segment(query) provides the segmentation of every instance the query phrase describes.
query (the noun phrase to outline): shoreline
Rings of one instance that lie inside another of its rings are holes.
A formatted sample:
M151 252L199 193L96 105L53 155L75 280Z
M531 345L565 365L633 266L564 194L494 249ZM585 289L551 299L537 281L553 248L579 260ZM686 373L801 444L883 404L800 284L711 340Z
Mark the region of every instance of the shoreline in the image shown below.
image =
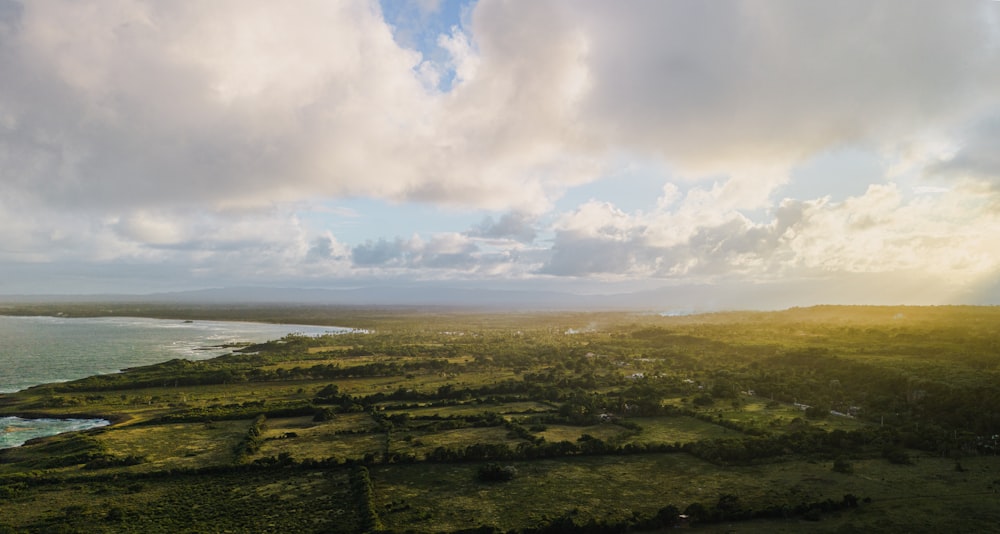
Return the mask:
M32 303L4 302L0 299L0 316L17 317L86 318L119 317L187 321L215 321L277 325L363 329L371 328L377 320L413 313L412 307L374 306L304 305L238 304L174 304L154 302L117 302L113 301L86 303L62 302ZM445 310L435 307L422 307L418 309L437 314L457 311L450 309Z
M252 334L238 334L234 337L237 341L207 343L190 349L195 357L178 355L173 358L166 357L155 362L127 365L114 371L104 372L92 372L80 378L32 383L11 391L0 392L0 418L15 418L12 425L5 425L0 431L2 435L11 437L11 443L1 449L17 448L45 441L60 435L83 432L98 432L134 421L137 417L126 412L116 412L79 410L65 411L58 409L19 409L19 400L33 391L95 376L125 372L131 368L161 364L178 358L192 361L209 360L228 353L206 354L212 352L237 350L255 343L261 343L291 335L319 336L358 332L357 328L328 325L269 322L215 318L199 320L157 317L145 315L126 315L118 313L82 316L72 316L60 313L37 314L12 314L9 309L0 311L0 317L8 317L12 319L68 321L95 319L146 319L157 322L170 323L179 321L186 326L207 325L211 327L226 323L234 325L236 331L244 331L243 325L258 325L268 328L278 327L288 331L283 333L266 333L256 336ZM12 435L22 433L41 434L19 443ZM87 422L86 428L72 428L76 422ZM30 428L20 428L23 423Z
M126 315L117 313L100 315L74 316L53 313L11 314L9 309L0 312L0 319L12 333L22 329L18 321L29 321L30 329L44 332L49 328L56 328L60 332L89 327L92 320L95 328L114 328L120 320L129 325L135 320L138 328L153 328L161 332L177 332L169 334L158 333L148 337L137 337L130 354L117 348L117 353L102 356L100 361L108 365L89 365L46 376L45 372L34 372L33 369L46 369L48 359L35 356L30 357L40 367L22 364L24 371L4 380L0 398L17 395L35 388L80 380L95 376L121 373L133 368L161 364L176 359L195 361L209 360L252 345L281 339L290 336L316 337L365 332L355 327L318 324L272 322L216 318L198 320L156 317L151 315ZM7 359L16 366L18 340L23 345L35 342L30 338L14 335L14 353L0 358L0 363ZM159 346L145 346L140 343L161 338L180 350L169 350ZM49 353L57 353L59 346L48 348ZM4 339L1 330L0 339Z
M0 414L0 418L11 417L18 418L24 420L41 420L45 419L62 421L77 420L99 420L108 421L108 425L103 425L109 427L124 424L135 418L131 415L123 413L107 414L103 414L90 412L76 413L58 413L39 411L25 411L27 412L10 413Z
M120 415L114 417L98 416L91 414L72 414L60 415L35 412L25 412L19 415L3 415L0 419L12 419L16 420L0 429L0 435L7 436L15 436L22 433L32 436L19 442L16 438L0 447L0 451L42 443L57 436L80 433L99 432L131 418ZM26 424L26 427L19 427L18 424Z

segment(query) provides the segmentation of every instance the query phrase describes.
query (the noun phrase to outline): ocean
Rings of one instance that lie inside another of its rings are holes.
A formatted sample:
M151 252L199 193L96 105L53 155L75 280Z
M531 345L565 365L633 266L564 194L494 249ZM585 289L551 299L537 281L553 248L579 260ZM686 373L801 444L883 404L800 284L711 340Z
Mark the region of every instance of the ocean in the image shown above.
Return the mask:
M280 338L292 333L312 336L350 331L346 328L302 325L282 325L258 323L217 321L187 321L120 317L80 318L0 316L0 393L8 393L45 383L73 380L97 374L112 373L126 368L151 364L178 358L193 360L206 359L230 352L220 345L241 342L261 342ZM21 445L26 439L108 424L100 420L31 420L3 417L0 421L0 449Z

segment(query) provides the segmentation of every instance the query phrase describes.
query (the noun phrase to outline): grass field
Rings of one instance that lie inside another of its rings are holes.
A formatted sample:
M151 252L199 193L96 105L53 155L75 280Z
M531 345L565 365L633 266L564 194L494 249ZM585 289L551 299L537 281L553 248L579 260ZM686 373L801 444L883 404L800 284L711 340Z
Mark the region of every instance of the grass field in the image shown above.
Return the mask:
M17 532L173 533L182 532L350 532L357 530L357 521L348 490L347 473L342 471L260 472L207 475L184 475L140 481L129 479L42 486L23 490L15 497L4 499L0 524Z
M677 318L629 314L482 315L372 311L293 321L301 324L345 318L371 331L334 338L292 338L254 346L253 351L198 363L174 361L96 379L46 386L0 396L0 415L105 416L115 424L90 431L45 438L0 453L0 532L361 532L376 529L371 510L387 532L438 533L485 525L508 532L544 526L554 520L629 522L633 528L668 504L682 510L696 502L709 511L701 523L682 527L709 532L990 532L1000 523L1000 460L993 436L1000 433L999 311L992 309L821 308L770 313L733 313ZM719 511L720 495L740 510L784 509L786 519L731 521ZM485 474L513 465L517 475L500 483L480 481L483 456L510 458ZM861 406L858 419L804 412L792 402L824 406ZM811 503L841 502L846 494L872 502L811 513ZM272 310L275 318L293 318L293 310ZM684 445L669 453L653 444Z
M573 426L548 424L545 431L536 433L549 442L559 442L563 441L576 442L584 435L589 435L595 438L608 442L623 436L628 432L625 428L612 424L601 424L589 426Z
M126 426L100 434L98 441L107 449L120 456L137 456L146 460L136 469L143 471L202 467L232 462L234 447L246 433L250 421L236 420L207 423L189 423L148 426Z
M362 459L366 453L378 453L384 449L384 435L380 433L372 433L377 427L368 414L340 414L333 420L320 423L313 422L311 417L271 419L266 422L266 429L263 435L264 441L258 454L252 458L280 455L286 453L299 460L306 458L320 460L328 458L349 459Z
M638 443L687 443L704 439L711 439L732 437L740 434L738 432L691 417L683 416L679 417L655 417L633 418L629 420L639 424L642 428L641 432L627 441Z
M802 420L806 418L804 411L790 403L774 402L762 399L747 400L743 398L738 408L732 408L724 403L708 408L699 411L722 419L773 431L779 431L796 419ZM850 417L831 415L822 418L810 420L808 424L831 431L839 429L847 431L862 428L870 423Z
M955 516L956 532L992 532L1000 518L1000 480L1000 459L983 457L969 462L965 473L955 472L952 459L918 458L916 466L895 466L880 460L856 460L854 475L831 472L831 462L792 461L752 466L721 468L682 453L634 456L625 461L611 457L594 457L510 463L518 469L518 477L503 485L475 481L476 464L393 466L372 469L379 513L387 527L422 532L449 531L480 524L522 529L573 512L581 518L594 517L623 520L634 512L649 514L670 503L681 509L696 501L711 507L722 494L735 494L743 506L753 508L776 503L796 504L804 501L839 500L846 494L872 498L872 503L859 509L825 516L818 522L798 520L751 521L721 526L700 526L698 530L737 532L865 531L928 532L941 516ZM914 505L923 509L918 515L913 512Z
M385 410L387 415L402 413L407 413L416 418L430 416L440 416L444 417L478 415L488 412L492 412L500 414L514 414L538 412L549 412L554 411L554 407L549 404L535 401L523 401L498 404L472 402L454 405L432 406L425 406L414 408L408 408L404 410Z
M484 428L464 428L427 433L416 431L408 433L413 436L412 441L404 441L405 434L400 434L399 439L393 441L392 451L397 452L411 452L421 457L438 447L458 449L479 443L503 443L513 448L524 441L518 438L508 436L508 430L503 427L488 427Z

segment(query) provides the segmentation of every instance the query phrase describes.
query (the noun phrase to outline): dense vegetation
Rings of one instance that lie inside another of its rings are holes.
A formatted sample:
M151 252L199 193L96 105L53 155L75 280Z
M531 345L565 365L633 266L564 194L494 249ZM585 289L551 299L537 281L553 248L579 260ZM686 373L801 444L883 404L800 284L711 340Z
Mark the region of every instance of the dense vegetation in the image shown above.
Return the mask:
M0 415L104 415L115 425L41 440L0 452L0 531L179 532L183 531L396 532L601 532L652 531L682 524L700 529L783 530L988 531L1000 519L998 442L1000 431L1000 308L822 307L765 313L731 313L681 317L612 313L530 315L303 308L178 309L147 305L129 313L184 319L260 319L357 327L365 331L317 338L294 336L237 350L206 362L179 360L0 396ZM6 313L98 314L106 307L75 306L7 308Z

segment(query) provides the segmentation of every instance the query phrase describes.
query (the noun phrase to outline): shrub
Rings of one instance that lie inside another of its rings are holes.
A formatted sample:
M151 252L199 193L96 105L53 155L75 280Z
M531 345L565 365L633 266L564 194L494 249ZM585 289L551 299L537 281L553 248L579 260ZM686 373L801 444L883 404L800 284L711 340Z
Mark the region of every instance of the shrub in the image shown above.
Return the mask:
M703 407L706 406L710 406L714 404L714 400L712 396L707 394L703 394L695 397L692 401L694 405Z
M499 482L512 480L517 475L517 471L515 467L511 465L504 466L494 463L489 463L480 467L477 472L477 480L485 482Z
M906 451L900 447L896 446L890 446L883 449L882 455L891 463L901 465L910 465L913 463L910 457Z
M849 474L853 473L853 466L845 457L839 457L834 460L832 471L840 473Z

